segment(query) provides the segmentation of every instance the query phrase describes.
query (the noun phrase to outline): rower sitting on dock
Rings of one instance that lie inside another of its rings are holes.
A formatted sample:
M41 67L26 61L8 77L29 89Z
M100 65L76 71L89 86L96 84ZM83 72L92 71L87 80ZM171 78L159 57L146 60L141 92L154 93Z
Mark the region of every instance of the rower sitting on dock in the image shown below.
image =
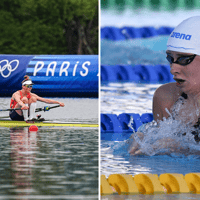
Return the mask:
M23 82L22 80L22 89L18 91L15 92L12 96L10 104L10 108L14 109L11 111L10 111L9 115L12 120L23 121L29 122L34 121L36 121L35 113L37 101L39 101L51 104L58 104L63 107L64 107L64 103L57 101L40 97L37 95L33 93L31 93L33 83L31 79L26 75L24 78ZM19 110L15 110L15 108L22 108Z

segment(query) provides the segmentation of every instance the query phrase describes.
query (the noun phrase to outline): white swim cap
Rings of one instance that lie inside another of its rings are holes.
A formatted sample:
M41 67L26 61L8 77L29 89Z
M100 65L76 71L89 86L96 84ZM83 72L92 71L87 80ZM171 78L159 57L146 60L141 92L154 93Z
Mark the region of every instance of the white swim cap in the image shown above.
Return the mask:
M200 55L200 16L196 16L189 18L180 23L171 33L167 43L167 50L176 51L178 52L191 53L195 54Z

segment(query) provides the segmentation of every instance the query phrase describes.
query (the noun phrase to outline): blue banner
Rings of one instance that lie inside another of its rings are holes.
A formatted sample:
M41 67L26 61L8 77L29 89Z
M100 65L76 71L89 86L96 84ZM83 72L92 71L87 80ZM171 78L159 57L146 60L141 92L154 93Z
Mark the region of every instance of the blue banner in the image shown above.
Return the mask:
M14 91L21 89L21 83L25 74L29 75L32 80L34 84L32 91L40 96L68 97L98 97L98 55L47 55L31 56L5 55L1 55L0 58L0 85L1 83L0 92L0 96L11 96Z
M34 57L33 56L15 55L0 55L0 96L11 96L14 91L21 89L21 83L23 80L26 73L26 69L30 60Z

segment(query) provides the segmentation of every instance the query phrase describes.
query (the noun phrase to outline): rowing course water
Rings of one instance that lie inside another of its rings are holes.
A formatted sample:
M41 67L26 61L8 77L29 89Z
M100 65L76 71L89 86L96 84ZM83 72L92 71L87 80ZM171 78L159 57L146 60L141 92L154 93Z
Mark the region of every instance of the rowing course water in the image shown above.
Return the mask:
M59 101L65 103L65 107L61 107L52 109L50 111L42 112L37 112L37 114L41 114L45 119L46 120L52 120L66 122L71 122L75 121L78 122L97 123L98 121L98 99L94 98L50 98ZM10 98L0 98L1 109L5 109L9 108L10 102ZM37 108L43 107L48 105L49 106L53 106L58 104L48 104L40 102L37 103ZM8 116L8 112L0 112L0 117L3 116Z
M15 129L1 127L0 132L0 199L98 199L98 128L40 127L38 132L29 132L27 127ZM65 108L56 108L46 112L40 112L45 119L64 121L75 121L89 123L98 123L98 99L59 98L54 99L65 103ZM10 98L0 99L2 108L8 108ZM42 103L38 103L38 107L46 105ZM6 112L1 115L5 116Z

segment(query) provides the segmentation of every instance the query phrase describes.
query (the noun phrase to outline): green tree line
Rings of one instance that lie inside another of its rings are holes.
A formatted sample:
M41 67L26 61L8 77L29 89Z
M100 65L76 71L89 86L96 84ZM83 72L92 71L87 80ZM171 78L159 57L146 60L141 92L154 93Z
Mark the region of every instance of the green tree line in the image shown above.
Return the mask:
M45 54L64 54L62 55L73 54L85 55L90 54L98 54L98 0L0 0L0 54L24 54L28 55Z

